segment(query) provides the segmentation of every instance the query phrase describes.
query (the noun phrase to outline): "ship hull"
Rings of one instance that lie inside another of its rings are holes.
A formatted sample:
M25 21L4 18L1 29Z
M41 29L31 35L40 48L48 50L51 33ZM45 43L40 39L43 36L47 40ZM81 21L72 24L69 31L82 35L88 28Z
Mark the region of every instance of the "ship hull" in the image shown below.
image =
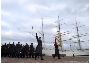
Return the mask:
M65 54L67 56L89 56L89 50L74 50L72 51L59 51L60 54ZM52 54L55 54L55 50L42 50L43 51L41 52L47 56L52 56Z

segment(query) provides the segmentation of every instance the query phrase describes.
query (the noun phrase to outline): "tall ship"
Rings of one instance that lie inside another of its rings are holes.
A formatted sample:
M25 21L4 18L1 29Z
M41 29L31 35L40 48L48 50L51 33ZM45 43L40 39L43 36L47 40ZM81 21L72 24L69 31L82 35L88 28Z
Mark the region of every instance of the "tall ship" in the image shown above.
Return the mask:
M83 47L81 43L83 42L87 42L85 41L83 41L79 38L81 38L81 35L86 36L85 34L81 34L80 36L79 32L80 34L78 24L76 20L75 19L75 25L74 23L75 27L76 28L74 28L76 32L76 35L71 37L72 38L67 37L69 36L66 37L70 39L68 39L69 41L66 40L63 40L62 36L65 35L66 32L63 32L62 34L61 29L61 25L60 21L62 20L59 20L59 15L58 18L57 25L58 31L55 32L57 32L55 36L54 34L54 45L53 46L54 48L57 43L59 47L60 45L59 49L59 53L62 55L67 56L89 56L89 48L84 49L81 47ZM44 37L43 24L43 17L42 20L42 33L38 32L42 35L42 38L43 46L42 53L46 55L44 56L53 56L51 55L55 54L55 49L47 49L46 46L48 45L45 45L45 43L44 39L45 41ZM71 42L70 44L66 44L69 46L69 49L67 50L64 49L65 45L64 47L63 44L65 41L69 43L69 42L70 40ZM77 45L77 49L75 45L72 45L72 43ZM69 30L68 32L67 30L67 34L70 34ZM76 41L74 41L72 40L76 39ZM87 35L89 34L87 33L86 33ZM76 19L76 17L74 18ZM64 24L65 24L65 23L64 22ZM88 41L89 43L89 40ZM87 46L87 45L86 44L86 46ZM73 47L73 48L72 49L72 47ZM75 48L76 48L76 49L75 50Z

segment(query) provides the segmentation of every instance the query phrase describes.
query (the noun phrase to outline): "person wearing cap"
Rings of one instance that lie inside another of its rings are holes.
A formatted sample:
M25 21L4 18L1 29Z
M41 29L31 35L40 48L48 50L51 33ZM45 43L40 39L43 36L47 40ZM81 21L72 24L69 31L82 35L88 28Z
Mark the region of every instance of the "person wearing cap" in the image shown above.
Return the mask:
M27 43L26 44L24 47L24 55L27 56L28 59L28 55L29 47Z
M41 60L44 60L42 56L42 41L40 36L39 39L36 32L36 37L38 44L36 49L35 58L36 61L36 58L38 55L39 54L41 58Z
M13 59L15 56L15 46L14 41L12 45L11 43L11 50L10 51Z
M20 58L21 46L19 41L17 45L16 43L16 55L19 59Z
M34 50L33 43L31 43L30 48L30 52L29 50L30 54L29 52L29 57L33 56L31 57L34 58Z

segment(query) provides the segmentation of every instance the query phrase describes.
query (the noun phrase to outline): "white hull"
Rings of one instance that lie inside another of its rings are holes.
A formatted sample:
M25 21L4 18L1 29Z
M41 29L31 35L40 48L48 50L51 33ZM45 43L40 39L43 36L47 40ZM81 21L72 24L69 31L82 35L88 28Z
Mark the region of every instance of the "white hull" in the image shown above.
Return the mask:
M81 56L79 55L83 56L87 55L85 56L89 55L89 50L74 50L72 51L62 51L64 52L60 51L58 52L61 54L66 54L66 56L73 56L74 53L74 56ZM42 50L42 53L46 55L47 56L52 56L52 54L55 54L55 50Z

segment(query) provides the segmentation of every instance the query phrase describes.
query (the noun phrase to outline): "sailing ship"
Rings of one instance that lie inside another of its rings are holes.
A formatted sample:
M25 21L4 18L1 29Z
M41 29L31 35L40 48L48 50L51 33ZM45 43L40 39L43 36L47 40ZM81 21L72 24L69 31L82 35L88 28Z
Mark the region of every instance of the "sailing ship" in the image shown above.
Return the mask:
M64 50L62 48L63 47L63 44L62 44L62 37L61 36L63 36L61 35L62 33L61 33L61 30L60 30L61 28L60 28L60 20L59 20L59 16L58 16L58 21L57 22L58 22L58 31L57 31L57 35L55 36L55 42L54 42L54 46L56 44L56 41L57 43L60 46L59 52L61 55L66 55L66 56L89 56L89 49L83 49L81 48L81 42L84 42L84 41L80 41L80 35L79 35L79 32L78 32L79 30L78 29L77 21L76 21L76 32L77 34L76 34L77 37L76 37L77 38L77 42L74 42L74 43L77 43L79 47L78 49L75 50L73 49L73 50ZM47 50L45 48L42 50L43 54L45 54L46 56L52 56L52 54L55 54L55 50L48 50L48 49ZM43 20L42 20L42 33L43 34L42 37L43 37L43 42L44 42L44 32L43 32ZM73 40L71 38L69 40ZM71 44L70 44L70 48L71 48ZM66 40L64 40L65 42ZM75 17L76 18L76 17ZM68 33L69 34L69 33ZM73 36L74 37L74 36ZM44 44L45 45L45 44ZM45 46L44 47L45 47Z
M55 35L55 41L53 46L57 43L58 44L58 46L61 46L59 47L59 52L61 55L65 55L65 56L89 56L89 49L83 49L81 48L81 42L84 42L84 41L80 41L80 35L79 35L79 32L78 32L79 30L78 30L77 20L75 25L76 25L76 37L75 36L71 36L74 37L73 40L74 38L77 38L77 41L72 43L77 43L79 47L78 49L73 49L73 50L71 49L70 50L63 50L63 41L66 41L66 40L62 40L62 33L61 33L60 20L59 20L59 16L58 16L58 20L57 23L58 23L58 26L57 27L58 27L58 31L57 31L57 34ZM43 31L43 18L42 18L42 33L41 33L38 31L42 36L43 49L42 49L42 54L45 54L45 56L52 56L53 54L55 54L55 49L51 49L50 51L49 49L46 49L46 44L45 44L45 41L44 41L45 39L44 39L44 31ZM72 40L72 38L69 38L69 40ZM70 44L70 49L72 45ZM67 32L69 32L68 30ZM65 32L64 32L65 33ZM69 34L69 33L68 33ZM65 34L64 34L65 35ZM88 40L89 41L89 40ZM74 47L75 47L75 46Z

